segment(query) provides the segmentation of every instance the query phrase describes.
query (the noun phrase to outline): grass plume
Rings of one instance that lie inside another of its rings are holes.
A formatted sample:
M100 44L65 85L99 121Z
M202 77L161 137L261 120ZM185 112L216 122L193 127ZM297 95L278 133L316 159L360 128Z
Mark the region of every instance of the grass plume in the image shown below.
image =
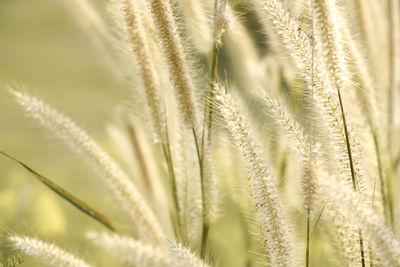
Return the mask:
M18 91L11 91L17 101L34 119L52 132L56 136L70 144L73 148L80 152L92 162L101 175L105 177L105 182L130 215L133 221L149 235L150 240L157 243L165 243L163 231L155 216L144 199L131 182L126 174L112 158L83 130L67 117L40 100L25 93Z
M52 4L40 10L41 4L9 2L2 22L11 22L12 27L4 32L4 46L12 49L0 49L0 58L5 58L1 79L17 71L7 60L14 59L23 66L25 82L37 84L45 95L49 80L56 85L61 74L57 71L74 69L69 78L55 86L65 93L79 93L86 105L81 106L99 114L91 123L103 123L104 112L119 96L123 106L116 107L116 116L105 124L108 136L97 141L71 119L22 88L10 89L11 95L27 114L26 122L46 128L51 136L68 144L80 159L84 160L111 192L113 197L100 195L95 183L90 186L75 178L80 166L67 165L71 169L61 169L48 157L41 141L20 130L18 121L8 109L7 99L2 97L1 154L17 163L62 198L101 224L93 223L94 229L84 229L69 210L63 211L50 193L39 190L21 178L21 171L1 167L3 177L0 181L0 229L39 228L37 235L22 236L9 232L0 238L0 266L21 264L17 253L25 253L23 260L28 266L35 266L35 257L42 261L39 265L70 266L176 266L219 267L298 266L400 266L399 217L398 197L400 168L399 117L399 75L400 5L396 0L254 0L246 1L208 0L108 0L105 4L87 0L64 1L75 14L64 19L81 23L89 39L78 40L70 26L63 28L64 17L45 15L57 13ZM92 41L103 48L95 50L100 58L110 58L113 62L105 68L78 47L70 48L75 43ZM43 170L54 171L61 184L68 186L68 192L25 164L25 160ZM40 236L64 241L81 252L75 256L51 243L42 241ZM53 23L40 23L40 32L25 34L35 23L27 23L36 12ZM62 29L63 40L48 42L45 33L55 28ZM19 28L23 28L24 40L30 49L20 53ZM96 211L78 198L82 193L96 205ZM19 153L26 152L23 162L10 156ZM35 66L34 76L25 73L28 66ZM81 94L82 85L95 89ZM12 21L14 14L23 14L16 23ZM28 16L20 10L32 7ZM68 49L49 48L69 44ZM87 241L78 238L86 233ZM103 6L108 14L103 18ZM101 214L111 215L112 221Z
M7 240L13 248L25 254L36 258L42 261L44 264L52 266L75 267L88 267L92 266L83 260L75 256L53 244L32 237L26 236L22 236L11 234L7 238Z

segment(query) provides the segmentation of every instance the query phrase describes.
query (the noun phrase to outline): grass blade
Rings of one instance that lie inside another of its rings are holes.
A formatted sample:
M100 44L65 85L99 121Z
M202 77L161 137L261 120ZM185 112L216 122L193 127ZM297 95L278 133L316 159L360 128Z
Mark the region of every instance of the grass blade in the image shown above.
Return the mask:
M110 230L116 233L117 228L112 221L96 210L91 207L81 200L58 185L38 173L22 162L18 160L4 152L0 150L0 154L1 154L19 164L32 174L35 178L41 182L49 188L54 192L63 198L84 213L96 220L102 224Z

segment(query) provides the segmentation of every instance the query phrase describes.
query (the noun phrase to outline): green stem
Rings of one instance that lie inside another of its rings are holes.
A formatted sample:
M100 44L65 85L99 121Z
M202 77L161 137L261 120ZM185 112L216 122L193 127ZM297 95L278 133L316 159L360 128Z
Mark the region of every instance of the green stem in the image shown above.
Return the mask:
M209 92L204 104L204 114L203 127L201 141L201 151L199 150L197 140L196 133L193 127L193 133L195 138L197 151L199 159L200 167L201 185L202 189L203 217L202 240L201 245L201 258L204 259L205 255L206 247L210 225L207 216L208 216L205 210L205 201L204 168L204 162L206 142L211 143L211 132L212 122L213 108L212 103L214 96L214 87L217 80L217 72L219 49L219 45L218 40L214 40L213 47L211 67L211 77L210 88ZM217 16L218 9L217 11L218 0L215 0L214 6L215 14L213 15ZM206 132L207 134L207 141L206 138Z
M209 223L204 222L203 224L202 235L201 248L200 257L203 259L205 259L206 253L206 246L208 238L208 235L210 227Z
M311 8L311 13L312 19L311 23L312 31L312 50L311 81L311 86L310 107L310 128L309 132L310 136L310 141L309 154L310 160L312 160L313 152L312 154L313 134L313 106L314 84L314 10L312 2L310 6ZM306 267L309 267L310 263L310 216L311 212L310 203L308 203L307 210L307 226L306 247Z
M127 123L128 132L132 146L134 152L138 162L141 169L145 184L147 189L151 196L154 192L153 191L153 187L148 166L147 166L143 150L141 146L139 141L137 132L133 124L128 120L127 119L126 125Z
M179 237L183 237L182 234L182 225L180 215L180 207L178 197L176 178L175 173L170 146L169 141L168 129L166 129L167 141L162 143L162 147L164 156L167 164L168 174L171 184L171 189L173 198L173 202L175 209L175 213L171 211L171 216L173 217L172 221L174 222L174 228L175 234L178 238L179 240ZM172 214L175 214L175 218L174 220L174 215Z
M310 259L310 227L310 208L308 208L307 211L307 237L306 254L306 267L309 267Z
M378 168L378 172L380 183L380 188L382 199L383 211L384 209L385 216L390 223L392 217L391 214L390 209L387 205L387 197L385 193L385 182L383 174L382 162L381 161L379 143L375 129L373 128L371 124L370 125L370 126L374 142L375 151L377 159Z
M392 144L392 138L393 116L393 98L394 76L394 70L395 66L394 55L394 43L393 28L394 20L393 22L392 0L388 0L387 6L387 10L389 23L388 22L389 30L388 28L389 38L389 73L388 82L389 80L388 89L388 94L387 99L388 103L388 121L387 134L389 154L389 169L387 185L388 207L389 209L390 221L392 228L394 224L393 209L393 203L391 190L392 190L391 186L392 182L393 167Z
M206 217L205 204L205 196L204 175L204 169L202 157L195 129L193 128L192 127L192 131L196 147L197 155L199 163L200 174L201 184L202 209L203 212L202 217L202 238L200 250L201 258L203 258L204 260L205 255L207 239L208 239L209 223Z
M350 165L351 173L353 188L356 192L357 190L357 186L356 181L355 172L352 154L350 141L348 131L344 110L341 94L339 88L337 88L338 97L339 99L341 112L344 130L345 132L345 138L348 155Z
M348 131L344 110L341 94L339 88L337 88L338 95L342 117L345 134L346 145L348 154L351 172L352 180L353 187L354 191L357 191L357 187L355 174L354 165L353 161L351 148ZM361 230L359 231L360 241L360 250L362 267L365 267L364 249L363 246L363 238Z

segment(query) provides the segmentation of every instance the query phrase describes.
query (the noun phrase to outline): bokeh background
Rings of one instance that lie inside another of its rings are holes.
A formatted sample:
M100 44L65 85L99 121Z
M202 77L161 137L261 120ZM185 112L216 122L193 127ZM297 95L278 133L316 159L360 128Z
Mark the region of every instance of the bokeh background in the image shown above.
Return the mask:
M96 176L67 148L57 141L47 132L35 126L15 103L7 92L7 87L19 87L23 84L32 92L72 117L84 127L101 143L107 146L107 136L104 130L107 122L112 120L116 106L127 99L128 93L108 70L106 65L81 27L63 1L41 0L37 1L11 0L1 0L0 8L0 148L24 162L43 175L49 178L97 208L112 216L119 213L112 204L113 200L100 182L96 182ZM0 224L17 232L32 234L46 240L50 240L81 254L92 254L82 234L89 229L102 229L99 225L67 203L37 181L19 166L1 156L0 161ZM97 262L103 262L104 266L111 266L108 261L113 259L107 256ZM36 262L24 256L26 266L34 266ZM2 258L7 257L8 251L3 247ZM102 1L93 1L102 10ZM101 257L101 252L95 257Z

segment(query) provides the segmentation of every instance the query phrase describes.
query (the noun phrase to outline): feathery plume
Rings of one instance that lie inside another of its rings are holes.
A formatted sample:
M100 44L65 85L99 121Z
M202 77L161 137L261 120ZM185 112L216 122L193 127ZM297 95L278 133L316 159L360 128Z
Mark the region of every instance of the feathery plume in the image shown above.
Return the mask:
M199 52L205 54L209 53L212 48L212 36L211 23L212 1L210 0L201 1L193 0L188 0L184 1L176 1L182 5L186 27L187 29L193 44Z
M89 0L63 0L66 5L70 7L71 11L75 13L78 19L87 30L88 33L93 37L96 44L97 44L106 52L105 56L109 58L111 63L117 63L117 58L115 53L115 49L111 40L110 36L110 32L106 24L103 19L94 7L90 4Z
M372 244L374 253L377 253L379 261L385 266L400 266L400 243L394 236L392 232L386 223L360 195L352 189L350 185L346 184L342 181L338 182L335 178L325 174L326 175L319 175L318 182L321 189L318 193L318 197L324 200L328 203L332 204L335 213L340 215L351 221L362 230L364 235Z
M183 267L187 266L200 267L207 267L209 266L196 256L187 248L178 243L172 242L169 248L153 246L134 239L128 236L121 236L117 234L104 232L99 233L93 232L88 232L86 235L88 239L97 245L102 246L112 251L119 256L125 261L138 266L171 267Z
M361 51L361 49L357 43L354 39L350 31L350 27L344 19L341 29L342 33L343 31L344 45L348 47L349 53L349 57L351 58L351 62L355 69L355 72L358 77L357 82L361 83L359 88L358 86L358 92L361 99L362 107L369 122L373 128L379 127L378 126L379 110L377 106L377 99L374 86L375 82L374 81L365 57Z
M196 147L193 141L193 134L184 125L180 124L176 129L171 136L172 151L172 155L175 165L175 172L177 183L177 187L180 212L179 216L182 223L183 241L190 242L195 242L198 238L200 234L199 230L201 222L201 217L203 202L201 189L200 168L197 158L192 156L196 154Z
M63 267L90 267L91 265L71 254L60 248L52 243L48 243L32 237L24 236L20 236L12 234L6 238L9 243L10 242L11 246L16 249L28 255L38 259L42 261L45 265L51 265Z
M300 186L302 199L306 210L311 210L316 206L316 202L319 198L315 193L320 189L316 179L320 175L317 170L324 164L315 153L317 149L314 148L311 155L309 150L310 144L307 136L304 135L304 129L293 118L283 105L265 93L264 102L269 107L272 114L285 130L285 134L289 135L290 141L289 143L292 148L295 151L302 157L301 162L302 172L300 176ZM360 262L358 243L358 230L351 225L344 216L340 217L329 212L329 206L328 209L328 216L334 223L335 228L344 256L348 262L356 263ZM318 206L323 204L321 200L320 202Z
M232 136L247 166L250 177L250 182L253 196L258 214L262 221L263 237L266 248L271 260L272 265L277 266L296 266L295 262L291 235L284 208L281 202L275 179L272 177L259 146L260 146L250 128L248 123L242 114L237 104L230 94L224 92L222 87L217 85L215 98L216 106L224 117L224 121Z
M267 92L263 92L262 98L264 104L268 107L268 111L272 114L275 119L280 125L283 130L283 133L289 137L289 145L293 150L297 152L301 159L302 172L300 177L301 189L304 205L306 209L311 209L313 197L316 185L315 178L314 164L322 164L319 160L315 159L315 155L313 155L316 151L315 147L311 152L310 149L310 142L309 138L305 133L304 128L297 122L293 116L287 109L285 105L270 96Z
M305 156L309 154L309 137L305 134L304 129L295 119L291 113L286 109L286 106L270 96L267 92L263 92L261 97L268 110L283 129L285 134L288 135L294 150L300 154L300 155Z
M316 197L315 194L316 189L317 191L316 174L315 169L316 169L314 165L316 164L311 157L304 158L303 165L301 176L301 188L304 206L306 210L312 210L315 205L314 202Z
M94 32L100 36L100 39L104 39L107 40L109 35L108 32L107 28L103 20L96 10L93 8L88 0L72 0L70 1L66 1L77 14L79 14L79 18L83 21L85 21L86 26L90 28Z
M352 60L351 62L355 69L356 73L355 81L361 85L357 89L357 98L361 105L363 113L367 120L368 126L370 129L374 145L380 184L380 193L381 195L383 208L386 216L389 220L390 215L388 213L386 196L385 191L385 182L383 174L383 168L381 152L381 144L380 142L381 138L380 125L379 121L380 113L377 103L376 91L374 87L375 83L373 79L373 76L370 71L364 55L351 34L350 27L343 18L343 23L341 29L345 39L345 44L348 49Z
M341 30L344 22L342 17L334 0L314 0L312 1L314 13L314 26L313 37L315 40L316 49L320 52L321 62L320 60L321 68L327 71L330 81L335 89L342 90L349 86L350 76L348 67L347 54L345 53L344 42L344 38Z
M214 43L221 44L221 39L222 35L225 31L225 30L230 28L232 23L232 15L233 11L232 11L230 6L226 4L226 0L217 0L216 2L215 0L214 19L214 31L213 35L214 39Z
M342 93L344 89L348 86L349 80L348 74L349 76L348 64L346 60L347 56L344 49L344 40L340 29L343 22L335 3L331 0L314 0L312 3L313 5L315 26L314 33L316 48L320 53L321 61L321 68L325 70L327 74L328 80L332 87L336 90L340 108L340 112L342 117L342 122L338 125L343 127L341 135L344 137L347 149L347 156L342 159L349 158L345 162L349 162L350 171L352 179L352 183L355 190L357 189L358 175L357 171L354 166L355 160L353 160L354 156L349 135L349 129L346 121L347 115L344 110L344 105Z
M319 174L316 170L324 164L315 154L317 148L314 148L311 155L309 149L310 146L308 138L304 134L304 129L293 118L283 105L265 93L263 98L266 105L270 107L271 112L275 118L281 125L290 139L289 143L293 150L297 152L302 157L301 162L302 172L300 176L300 184L301 194L305 209L309 211L315 208L316 202L319 198L316 193L319 188L316 180ZM329 214L329 206L327 209L328 216L334 224L341 248L345 257L348 262L356 263L360 262L358 243L358 230L355 228L347 221L345 217L330 213ZM320 200L319 207L323 204Z
M132 264L136 266L161 267L167 267L178 266L176 259L169 254L166 247L163 248L147 244L128 236L121 236L117 234L104 232L99 233L95 232L89 232L85 235L90 241L99 246L101 246L111 251L120 257L122 261L126 261L128 264Z
M160 244L165 242L163 231L157 219L143 197L129 179L127 175L117 163L84 131L80 128L70 119L40 100L34 97L22 92L11 90L11 92L19 104L27 111L28 115L50 130L55 136L66 142L88 159L105 178L106 183L117 198L125 208L138 228L144 231L140 231L143 238L148 238L153 242Z
M323 60L324 51L318 50L322 47L316 47L313 57L313 47L311 41L311 37L307 35L293 16L285 9L280 1L274 0L263 1L259 0L254 0L255 7L262 7L264 11L274 27L275 32L279 35L281 41L288 51L294 62L297 66L308 85L309 90L315 87L314 96L316 108L320 110L323 118L322 122L328 132L328 138L330 147L335 151L335 160L341 176L350 183L356 184L349 174L354 172L358 172L358 184L360 185L364 183L361 164L361 154L353 137L354 134L350 134L351 127L348 121L343 120L345 114L339 99L337 88L332 80L342 84L346 81L346 75L341 72L337 78L332 79L330 68L327 67ZM351 148L354 166L353 170L350 163L348 150L349 146Z
M164 107L160 94L160 90L159 79L150 56L150 50L146 34L143 28L140 14L131 0L124 0L120 3L123 13L129 42L131 45L131 50L135 57L139 67L141 78L145 88L146 100L148 106L156 140L161 140L164 144L167 140L167 135L165 131L166 127L166 121Z
M360 165L361 161L360 159L361 155L360 151L355 151L354 137L351 139L348 123L348 117L345 113L343 95L343 90L348 87L350 79L351 80L348 67L347 56L345 52L343 35L341 30L344 21L334 0L315 0L312 2L314 17L314 26L313 36L315 39L316 49L320 51L321 63L321 67L327 70L329 81L336 90L340 106L340 112L342 119L343 134L346 144L347 156L346 165L350 166L351 179L354 190L361 192L359 182L362 177ZM365 266L365 262L362 232L360 231L360 249L362 266ZM341 170L345 178L347 174Z
M202 260L200 259L196 256L186 247L179 243L174 243L170 244L170 246L171 251L173 251L177 256L177 257L181 259L185 265L183 266L203 267L209 267L209 265Z
M151 12L157 34L160 38L161 44L168 66L171 82L175 89L177 97L179 101L181 111L186 123L194 129L197 134L199 124L199 118L195 95L195 88L188 65L177 29L169 2L166 0L153 0L149 1Z

